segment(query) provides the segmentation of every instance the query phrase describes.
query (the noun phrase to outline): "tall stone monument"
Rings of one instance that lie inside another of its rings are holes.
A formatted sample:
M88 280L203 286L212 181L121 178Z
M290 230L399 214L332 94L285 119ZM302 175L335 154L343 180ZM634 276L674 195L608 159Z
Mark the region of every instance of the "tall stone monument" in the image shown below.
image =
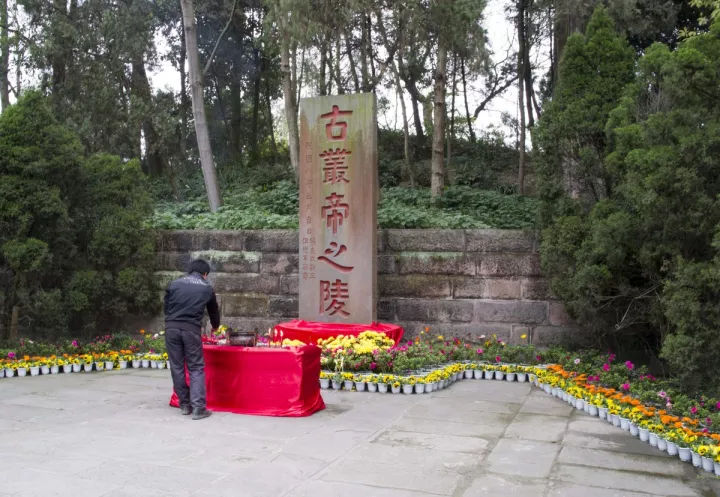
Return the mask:
M299 318L310 321L357 323L370 323L376 320L376 279L377 177L377 147L376 102L374 94L353 94L302 99L300 103L300 202L299 223L300 252L299 271Z

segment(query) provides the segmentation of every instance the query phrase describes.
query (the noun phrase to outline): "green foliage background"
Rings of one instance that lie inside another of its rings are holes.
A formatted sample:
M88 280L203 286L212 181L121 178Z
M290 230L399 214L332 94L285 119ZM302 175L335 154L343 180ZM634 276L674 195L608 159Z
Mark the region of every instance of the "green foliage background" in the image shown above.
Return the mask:
M712 241L720 226L720 134L720 24L681 43L675 51L662 44L653 44L633 66L636 74L621 92L607 90L629 70L627 44L614 30L605 10L597 8L585 35L572 37L561 64L558 94L541 121L537 132L544 154L541 170L544 222L542 253L543 268L552 279L552 288L582 325L595 331L598 342L627 348L641 347L660 355L686 388L720 391L720 381L712 368L720 342L720 314L717 310L720 293L719 244ZM568 176L578 180L579 194L573 198L557 183Z
M138 161L123 161L116 156L100 155L86 156L77 136L56 121L44 96L35 92L29 92L18 102L0 115L0 302L0 319L6 334L11 331L36 336L55 337L71 329L74 333L87 334L116 325L127 313L142 314L153 310L158 299L154 283L154 239L151 231L142 227L152 210L152 202Z

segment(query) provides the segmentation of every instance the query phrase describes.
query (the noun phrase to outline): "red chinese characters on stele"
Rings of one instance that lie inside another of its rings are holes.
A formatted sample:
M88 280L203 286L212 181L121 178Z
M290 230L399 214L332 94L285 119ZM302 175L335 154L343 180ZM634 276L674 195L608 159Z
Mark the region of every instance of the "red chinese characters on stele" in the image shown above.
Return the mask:
M343 189L350 181L348 159L352 152L344 146L334 146L322 151L319 155L323 160L322 183L335 186L331 194L325 197L325 201L321 208L321 215L325 222L325 229L331 233L332 240L322 254L317 257L317 261L326 264L336 271L346 274L352 273L353 267L342 263L341 256L348 251L347 245L337 238L343 225L350 217L350 206L345 200ZM320 314L350 316L345 307L350 298L349 282L338 277L333 281L329 279L319 281ZM325 129L327 139L340 145L347 138L348 124L345 118L353 114L351 110L341 110L338 105L333 105L330 111L319 116L326 120Z

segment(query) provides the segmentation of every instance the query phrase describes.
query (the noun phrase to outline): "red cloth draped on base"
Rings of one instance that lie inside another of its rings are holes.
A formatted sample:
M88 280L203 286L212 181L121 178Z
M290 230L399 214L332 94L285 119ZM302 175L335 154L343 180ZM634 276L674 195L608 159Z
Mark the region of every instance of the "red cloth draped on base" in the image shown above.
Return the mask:
M318 379L320 371L320 349L316 346L310 345L288 348L221 346L203 344L207 393L207 407L211 410L247 414L273 416L307 416L325 407L320 391ZM174 391L170 401L171 406L178 407L178 399Z
M279 331L283 332L282 338L299 340L305 343L316 344L318 339L323 339L343 335L347 336L349 335L356 336L365 331L370 330L384 333L397 344L402 338L404 331L402 327L396 325L385 323L359 324L337 323L312 322L301 320L293 320L278 324L275 328Z

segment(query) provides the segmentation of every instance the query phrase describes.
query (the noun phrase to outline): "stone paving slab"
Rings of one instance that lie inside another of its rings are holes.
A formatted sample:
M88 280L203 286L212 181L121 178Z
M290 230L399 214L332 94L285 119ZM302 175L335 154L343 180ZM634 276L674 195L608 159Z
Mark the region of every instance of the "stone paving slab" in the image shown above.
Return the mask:
M403 497L452 496L577 497L720 496L720 481L654 449L598 419L587 416L527 385L502 381L464 380L442 391L424 395L394 395L323 391L327 409L305 418L273 418L217 413L208 419L196 422L167 406L171 384L167 370L130 370L96 373L1 379L0 455L0 497L68 496L79 497L224 497Z

